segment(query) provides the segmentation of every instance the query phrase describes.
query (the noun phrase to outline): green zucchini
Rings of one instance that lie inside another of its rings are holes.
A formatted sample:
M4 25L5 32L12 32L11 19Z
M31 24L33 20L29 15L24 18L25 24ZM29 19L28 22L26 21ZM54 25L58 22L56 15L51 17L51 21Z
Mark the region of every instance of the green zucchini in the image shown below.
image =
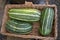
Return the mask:
M54 12L53 8L44 8L42 12L40 20L40 24L39 33L43 35L49 35L51 33L52 29L54 16Z
M35 9L10 9L8 13L9 13L9 17L17 20L26 21L39 21L40 16L41 12L39 10Z
M6 28L8 32L20 34L27 34L31 32L32 30L32 24L25 22L15 20L11 19L12 20L8 20L8 22L6 24Z

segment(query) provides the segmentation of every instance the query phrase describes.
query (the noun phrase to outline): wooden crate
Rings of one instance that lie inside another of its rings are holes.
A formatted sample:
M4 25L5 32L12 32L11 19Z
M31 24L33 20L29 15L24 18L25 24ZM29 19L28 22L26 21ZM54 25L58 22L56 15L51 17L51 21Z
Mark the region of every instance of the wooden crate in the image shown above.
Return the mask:
M2 21L1 34L9 36L19 37L24 38L31 38L44 40L55 40L57 37L57 6L55 5L43 4L44 5L38 4L33 4L29 2L25 3L27 4L19 4L21 5L17 4L10 4L6 5L4 13L4 16ZM49 7L53 8L55 12L54 18L54 22L53 25L54 23L51 34L47 36L43 36L38 34L38 27L39 29L38 25L39 27L39 22L34 22L33 25L33 29L31 33L27 35L20 35L14 34L7 32L6 27L5 29L5 25L9 17L8 14L8 10L12 8L32 8L41 10L45 7Z

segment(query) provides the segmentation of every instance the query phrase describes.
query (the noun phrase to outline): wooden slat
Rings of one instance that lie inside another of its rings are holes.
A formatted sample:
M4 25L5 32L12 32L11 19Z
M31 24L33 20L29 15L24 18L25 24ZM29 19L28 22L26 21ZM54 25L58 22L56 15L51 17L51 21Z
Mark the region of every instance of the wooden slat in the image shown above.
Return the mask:
M26 39L22 38L12 37L8 36L7 39L8 40L32 40L30 39Z

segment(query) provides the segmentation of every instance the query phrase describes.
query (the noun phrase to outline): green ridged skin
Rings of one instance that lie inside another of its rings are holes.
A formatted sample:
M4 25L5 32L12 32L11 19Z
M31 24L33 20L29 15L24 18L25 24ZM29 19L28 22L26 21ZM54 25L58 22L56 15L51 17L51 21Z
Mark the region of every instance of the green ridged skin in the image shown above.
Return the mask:
M41 16L40 22L40 26L39 30L40 34L45 35L49 35L50 34L52 30L53 20L54 16L54 12L53 8L46 8L44 9L43 10Z
M10 9L8 13L9 13L9 17L15 19L25 21L39 21L40 16L41 12L39 10L35 9Z
M6 24L6 28L8 32L19 34L27 34L31 32L32 30L32 24L25 22L15 20L11 19L12 20L8 20L8 22Z

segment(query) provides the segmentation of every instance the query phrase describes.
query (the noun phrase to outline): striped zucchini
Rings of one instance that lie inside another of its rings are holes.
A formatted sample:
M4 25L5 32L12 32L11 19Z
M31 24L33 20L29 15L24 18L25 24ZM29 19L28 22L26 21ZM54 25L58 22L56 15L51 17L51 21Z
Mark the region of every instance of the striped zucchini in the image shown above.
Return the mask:
M45 35L46 35L50 34L52 30L53 20L54 16L54 12L53 8L46 8L44 9L43 10L41 15L40 24L41 24L39 30L40 34Z
M9 17L15 19L25 21L39 21L40 15L40 11L36 9L10 9L8 13L9 13Z
M8 20L8 22L6 24L6 28L8 32L20 34L27 34L31 32L32 30L32 24L25 22L15 20L11 19L12 20Z

